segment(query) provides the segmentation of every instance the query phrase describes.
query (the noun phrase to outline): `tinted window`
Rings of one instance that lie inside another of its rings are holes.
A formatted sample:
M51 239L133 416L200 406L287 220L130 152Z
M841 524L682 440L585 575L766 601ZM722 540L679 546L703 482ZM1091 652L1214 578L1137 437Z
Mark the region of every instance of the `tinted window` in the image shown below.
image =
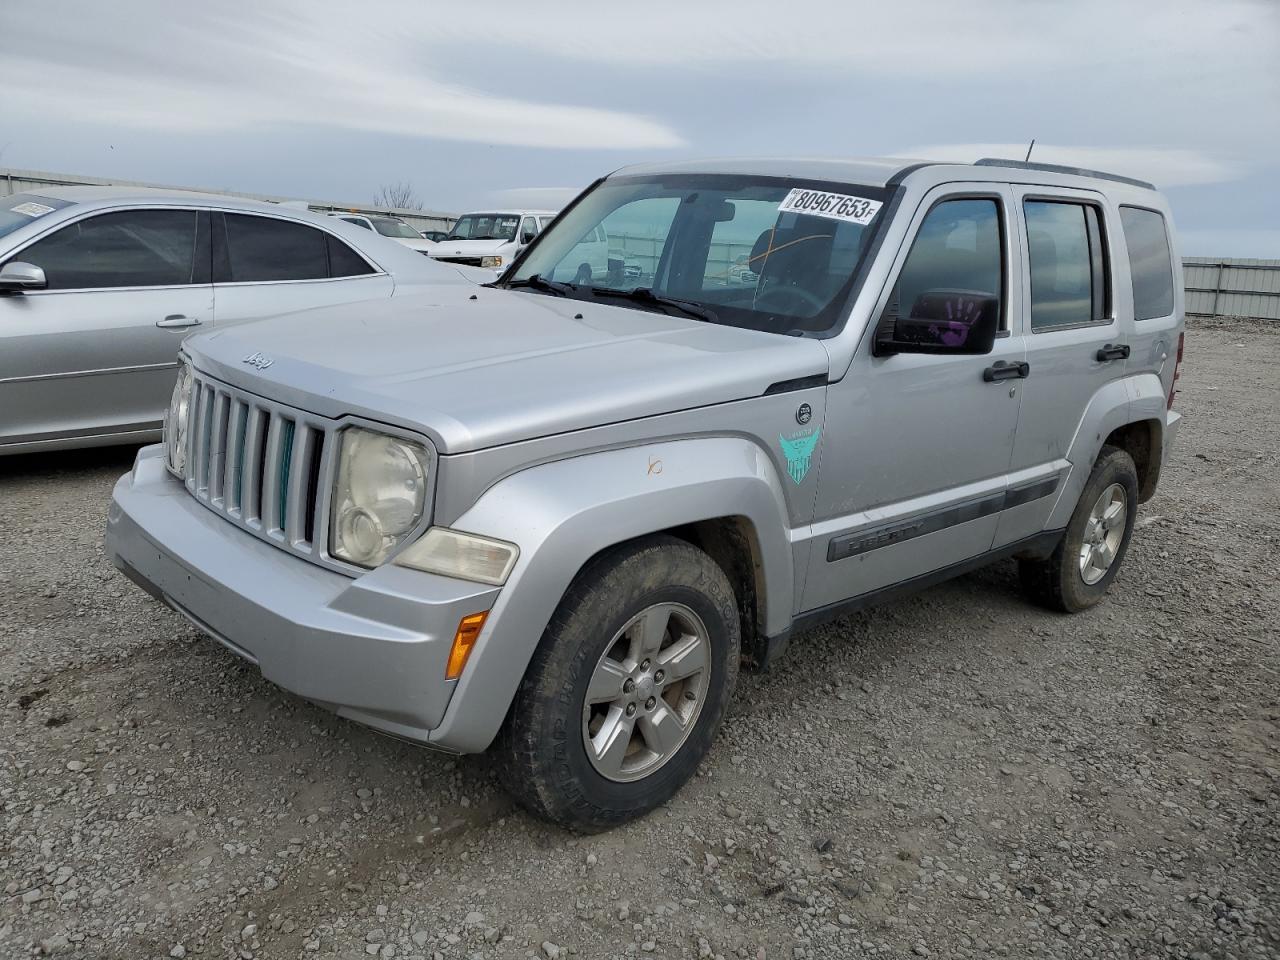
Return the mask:
M365 275L375 272L373 268L358 254L343 242L337 238L330 235L327 239L330 271L329 276L334 277L345 277Z
M994 198L945 200L929 211L917 234L896 285L889 306L899 316L926 316L932 308L925 306L956 292L995 298L1003 318L1004 271L999 208Z
M49 290L187 284L193 283L198 215L196 211L172 210L138 210L103 214L73 223L22 250L17 258L44 268Z
M243 282L318 279L328 277L328 262L325 233L305 225L271 218L227 213L225 217L231 282Z
M1139 320L1167 316L1174 312L1174 297L1172 261L1164 218L1159 212L1140 208L1121 206L1120 216L1128 254L1133 287L1135 318Z
M537 220L533 217L525 217L522 222L520 233L520 238L521 242L527 242L536 237L539 231Z
M1108 312L1107 275L1102 235L1096 208L1082 204L1046 201L1029 201L1024 204L1028 236L1028 253L1031 282L1031 320L1033 329L1105 321Z
M342 217L341 219L346 222L351 223L367 230L373 230L368 220L361 218L350 218Z

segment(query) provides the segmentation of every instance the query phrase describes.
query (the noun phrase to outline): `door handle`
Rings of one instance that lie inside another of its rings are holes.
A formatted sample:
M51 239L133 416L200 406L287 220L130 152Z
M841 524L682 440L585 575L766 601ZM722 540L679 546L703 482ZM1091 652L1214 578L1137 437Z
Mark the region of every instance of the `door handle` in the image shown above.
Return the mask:
M1126 344L1107 344L1103 347L1098 349L1095 356L1098 362L1105 362L1120 359L1127 359L1130 355L1130 346Z
M1029 362L998 361L991 366L983 370L983 378L984 382L992 382L1018 378L1028 378L1030 367Z
M156 322L156 326L162 328L183 328L198 325L203 321L195 318L191 318L181 314L174 314L167 316L162 320Z

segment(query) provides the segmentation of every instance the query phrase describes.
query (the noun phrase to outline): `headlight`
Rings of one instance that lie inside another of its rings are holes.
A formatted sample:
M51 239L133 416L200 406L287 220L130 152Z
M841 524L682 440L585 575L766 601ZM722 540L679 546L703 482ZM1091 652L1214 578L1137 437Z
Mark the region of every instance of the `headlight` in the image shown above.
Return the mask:
M192 388L192 379L189 365L183 360L179 366L179 370L172 394L164 425L164 439L168 468L180 478L185 478L188 421L189 407Z
M504 259L500 256L486 256L481 258L480 265L483 268L497 269L502 267Z
M426 495L429 455L421 444L360 428L349 428L342 431L331 521L330 552L336 558L369 568L379 565L422 519Z
M505 583L519 555L519 548L514 544L440 527L433 527L418 541L407 548L396 557L395 563L431 573L496 585Z

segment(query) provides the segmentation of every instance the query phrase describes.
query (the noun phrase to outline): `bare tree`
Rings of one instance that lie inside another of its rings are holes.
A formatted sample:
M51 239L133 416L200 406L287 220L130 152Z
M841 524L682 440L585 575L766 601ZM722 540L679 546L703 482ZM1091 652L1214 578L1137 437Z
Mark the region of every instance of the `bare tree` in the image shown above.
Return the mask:
M381 185L374 195L373 204L379 206L406 209L423 209L423 205L412 185L407 182L398 182Z

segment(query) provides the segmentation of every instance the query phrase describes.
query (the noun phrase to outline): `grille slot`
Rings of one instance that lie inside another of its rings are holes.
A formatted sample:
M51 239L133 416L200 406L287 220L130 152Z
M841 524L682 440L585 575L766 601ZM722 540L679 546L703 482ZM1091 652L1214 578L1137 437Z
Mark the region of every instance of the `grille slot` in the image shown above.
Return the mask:
M185 486L200 502L242 528L285 549L339 567L323 556L328 525L321 515L329 468L324 455L335 446L329 441L336 430L333 422L244 392L195 373L189 410L188 451L189 474Z

